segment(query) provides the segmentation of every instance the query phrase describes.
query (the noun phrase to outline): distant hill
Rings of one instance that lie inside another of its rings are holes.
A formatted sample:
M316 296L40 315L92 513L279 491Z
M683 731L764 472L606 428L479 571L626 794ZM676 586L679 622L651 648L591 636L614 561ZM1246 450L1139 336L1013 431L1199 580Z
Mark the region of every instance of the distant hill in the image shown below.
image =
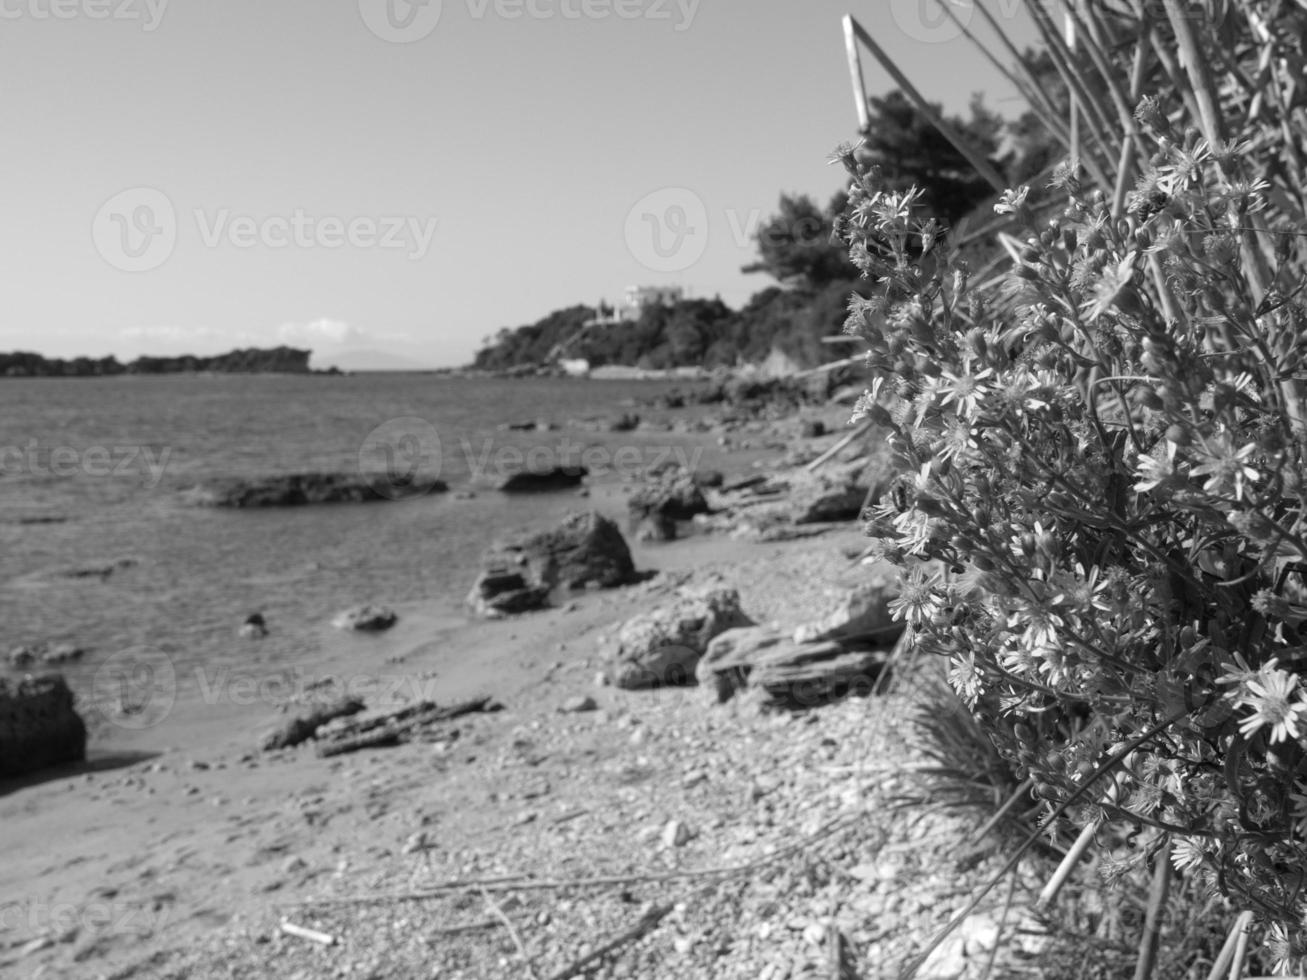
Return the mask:
M419 371L433 370L432 366L410 357L376 349L359 349L314 356L315 366L320 369L333 368L343 371Z
M112 356L98 359L83 357L68 359L48 358L32 352L0 353L0 377L91 377L102 376L209 372L222 373L311 373L309 366L312 351L282 346L270 349L241 349L209 357L186 355L167 357L141 357L124 364Z

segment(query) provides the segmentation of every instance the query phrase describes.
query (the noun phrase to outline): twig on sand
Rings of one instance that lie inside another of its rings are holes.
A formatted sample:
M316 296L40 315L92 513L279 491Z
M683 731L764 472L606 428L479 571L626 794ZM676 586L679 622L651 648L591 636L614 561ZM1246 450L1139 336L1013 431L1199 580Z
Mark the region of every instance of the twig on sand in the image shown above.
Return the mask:
M651 874L631 874L560 880L534 880L520 876L444 882L419 891L347 896L332 898L304 899L287 904L295 907L345 905L426 900L439 897L451 891L475 889L487 892L499 892L541 890L562 890L574 888L598 888L702 878L728 877L748 873L809 847L855 824L863 818L863 814L850 814L830 821L812 835L743 865Z
M502 920L492 918L463 924L437 928L431 931L435 935L447 936L490 929L503 928Z
M635 925L621 933L594 951L576 960L552 975L547 980L567 980L581 972L589 965L627 944L637 941L654 928L673 909L673 905L667 904L657 906L647 911Z
M504 911L494 900L486 889L482 887L481 894L489 910L503 923L514 943L523 962L527 975L532 980L538 980L533 962L518 932Z
M288 935L308 940L326 946L334 946L337 941L336 937L320 931L299 926L283 919L280 924L280 931Z

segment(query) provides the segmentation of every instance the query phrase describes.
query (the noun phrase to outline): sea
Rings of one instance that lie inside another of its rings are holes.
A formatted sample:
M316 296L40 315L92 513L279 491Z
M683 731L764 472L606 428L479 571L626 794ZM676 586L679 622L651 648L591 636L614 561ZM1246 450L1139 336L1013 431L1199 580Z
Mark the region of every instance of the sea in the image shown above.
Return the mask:
M6 380L0 382L0 676L20 676L7 655L20 646L67 645L85 651L79 660L59 666L83 705L104 698L113 665L166 664L179 678L198 676L190 667L235 664L254 672L312 660L324 625L342 610L367 602L423 605L450 617L467 616L463 601L476 575L479 556L496 536L518 526L541 526L569 511L593 506L572 491L510 497L492 489L499 478L521 467L585 463L595 487L615 487L670 459L693 468L723 465L716 435L670 430L670 423L694 410L652 411L640 403L674 386L672 382L568 379L499 379L423 374L372 374L336 376L222 375ZM451 491L420 496L398 491L379 502L259 509L197 507L187 491L212 479L309 472L370 473L395 468L394 449L421 445L418 485L438 476ZM254 643L236 636L241 622L256 611L269 623L269 637ZM645 422L636 431L609 432L611 419L637 412ZM541 420L536 429L506 426Z

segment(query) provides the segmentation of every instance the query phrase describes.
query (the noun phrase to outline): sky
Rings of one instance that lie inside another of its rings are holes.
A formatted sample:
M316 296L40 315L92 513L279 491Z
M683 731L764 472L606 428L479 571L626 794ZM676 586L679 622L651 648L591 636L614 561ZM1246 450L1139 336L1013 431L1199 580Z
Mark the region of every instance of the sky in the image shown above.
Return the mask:
M240 346L309 346L319 367L344 351L380 350L426 367L466 364L488 336L574 304L619 299L627 286L667 284L738 307L769 280L739 271L756 256L750 232L775 209L781 192L806 193L825 203L843 181L829 151L857 133L840 17L852 12L930 99L961 113L975 91L1008 116L1022 105L996 71L923 0L258 0L0 0L0 350L32 350L51 356L216 353ZM991 7L1021 40L1032 36L1020 0L992 0ZM864 54L867 90L881 95L894 83ZM954 8L979 30L981 21L965 3Z

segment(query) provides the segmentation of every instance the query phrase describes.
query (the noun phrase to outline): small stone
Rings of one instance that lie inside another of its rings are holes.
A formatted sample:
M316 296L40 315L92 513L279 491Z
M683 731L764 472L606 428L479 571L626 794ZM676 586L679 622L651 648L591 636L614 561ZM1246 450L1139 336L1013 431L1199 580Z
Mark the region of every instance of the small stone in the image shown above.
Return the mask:
M702 771L695 771L685 775L682 780L682 787L686 789L692 788L706 781L708 777L706 773Z
M564 702L560 709L561 713L581 713L593 711L597 710L597 705L593 698L586 696L575 696Z
M411 835L405 842L400 852L405 855L422 852L430 848L429 840L426 833L420 831Z
M690 840L691 836L689 829L680 820L672 820L667 823L662 832L662 842L665 847L672 848L678 848L683 846Z
M389 607L369 604L340 613L332 622L337 629L370 632L378 632L390 629L398 620L397 614Z
M302 858L298 856L291 856L282 864L282 872L287 875L297 873L305 870L308 866L307 862Z
M676 937L673 942L674 948L678 954L684 955L689 953L693 947L693 943L691 939L687 937Z

